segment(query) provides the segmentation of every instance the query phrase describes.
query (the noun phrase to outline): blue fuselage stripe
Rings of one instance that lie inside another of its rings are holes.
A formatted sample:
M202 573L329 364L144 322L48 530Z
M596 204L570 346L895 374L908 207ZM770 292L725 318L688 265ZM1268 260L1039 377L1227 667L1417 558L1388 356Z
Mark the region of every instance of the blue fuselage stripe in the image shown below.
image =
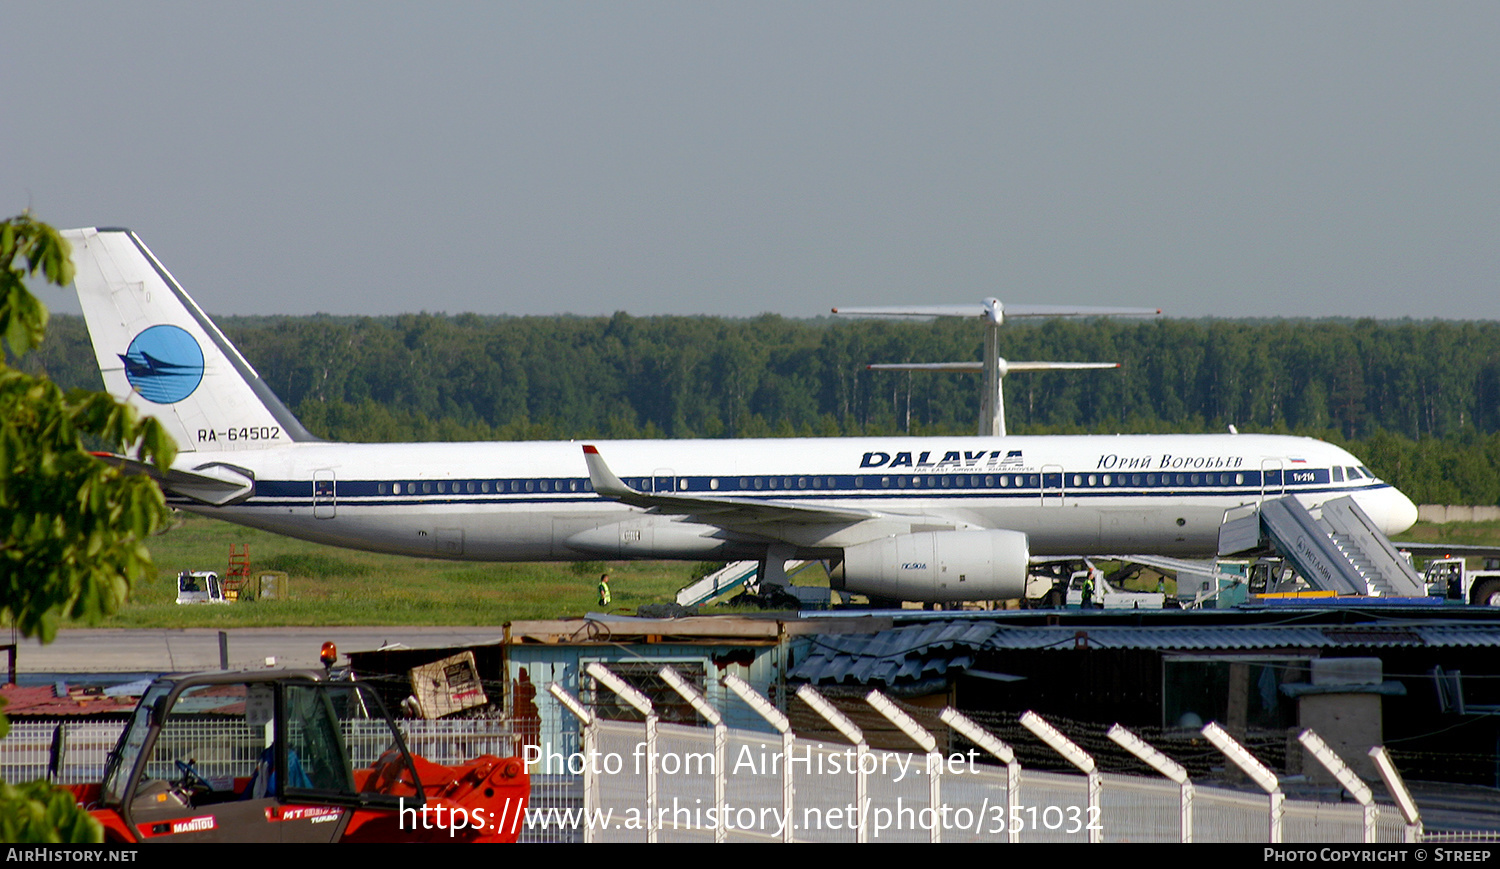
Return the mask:
M1388 484L1370 479L1332 484L1328 469L1285 471L1286 483L1281 472L1142 473L1009 472L1001 473L789 475L742 477L627 477L624 482L642 492L680 493L756 500L836 503L853 500L944 499L1032 500L1057 497L1070 499L1178 497L1188 495L1211 497L1258 497L1262 495L1352 493L1388 488ZM469 480L256 480L254 496L241 506L289 507L331 501L351 506L395 506L425 504L481 505L486 504L560 504L598 501L587 478L546 478Z

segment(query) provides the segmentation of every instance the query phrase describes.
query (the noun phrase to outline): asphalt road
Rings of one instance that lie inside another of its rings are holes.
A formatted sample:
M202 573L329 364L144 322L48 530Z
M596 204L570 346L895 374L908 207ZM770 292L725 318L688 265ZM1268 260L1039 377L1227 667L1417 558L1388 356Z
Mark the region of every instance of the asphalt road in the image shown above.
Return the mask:
M72 629L59 631L55 642L44 646L32 639L19 642L17 667L19 676L62 673L154 673L217 669L220 665L220 631L212 629ZM227 629L228 664L231 669L278 667L318 667L322 642L335 641L341 653L372 650L397 643L414 648L431 648L497 642L503 637L501 627L300 627Z

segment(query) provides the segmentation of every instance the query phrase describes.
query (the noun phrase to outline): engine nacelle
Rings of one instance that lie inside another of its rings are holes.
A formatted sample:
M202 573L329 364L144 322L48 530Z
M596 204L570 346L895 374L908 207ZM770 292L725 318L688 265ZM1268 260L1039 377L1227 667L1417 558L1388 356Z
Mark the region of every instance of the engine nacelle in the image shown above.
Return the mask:
M938 603L955 601L1009 599L1023 596L1029 563L1029 548L1026 534L1012 530L921 532L894 536L845 548L843 561L831 574L831 585L837 590L903 600Z

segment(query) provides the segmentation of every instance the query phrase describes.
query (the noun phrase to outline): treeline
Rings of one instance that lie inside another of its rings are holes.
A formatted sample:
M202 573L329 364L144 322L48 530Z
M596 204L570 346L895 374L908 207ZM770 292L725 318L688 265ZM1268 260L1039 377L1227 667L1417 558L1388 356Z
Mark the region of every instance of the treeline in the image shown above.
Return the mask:
M363 441L462 439L817 436L972 433L977 422L978 375L866 371L865 363L978 360L982 335L978 324L963 321L791 320L769 315L751 319L695 317L509 317L413 315L382 318L314 317L223 317L219 324L311 431L333 439ZM1221 431L1232 424L1242 431L1294 432L1341 442L1420 502L1500 504L1500 323L1333 321L1192 321L1160 320L1009 322L1000 333L1005 358L1121 362L1119 371L1016 373L1005 384L1006 416L1011 433ZM80 318L57 317L47 346L31 361L65 384L98 386Z

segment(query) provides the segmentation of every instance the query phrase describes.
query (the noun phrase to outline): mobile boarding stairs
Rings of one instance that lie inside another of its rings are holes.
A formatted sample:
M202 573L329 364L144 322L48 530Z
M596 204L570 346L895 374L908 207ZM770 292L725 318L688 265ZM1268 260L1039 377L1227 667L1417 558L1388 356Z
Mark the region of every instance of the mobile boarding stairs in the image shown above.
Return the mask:
M1229 510L1220 529L1219 550L1222 557L1274 548L1313 589L1344 595L1377 597L1424 598L1428 594L1423 580L1351 497L1327 501L1314 514L1290 496Z

